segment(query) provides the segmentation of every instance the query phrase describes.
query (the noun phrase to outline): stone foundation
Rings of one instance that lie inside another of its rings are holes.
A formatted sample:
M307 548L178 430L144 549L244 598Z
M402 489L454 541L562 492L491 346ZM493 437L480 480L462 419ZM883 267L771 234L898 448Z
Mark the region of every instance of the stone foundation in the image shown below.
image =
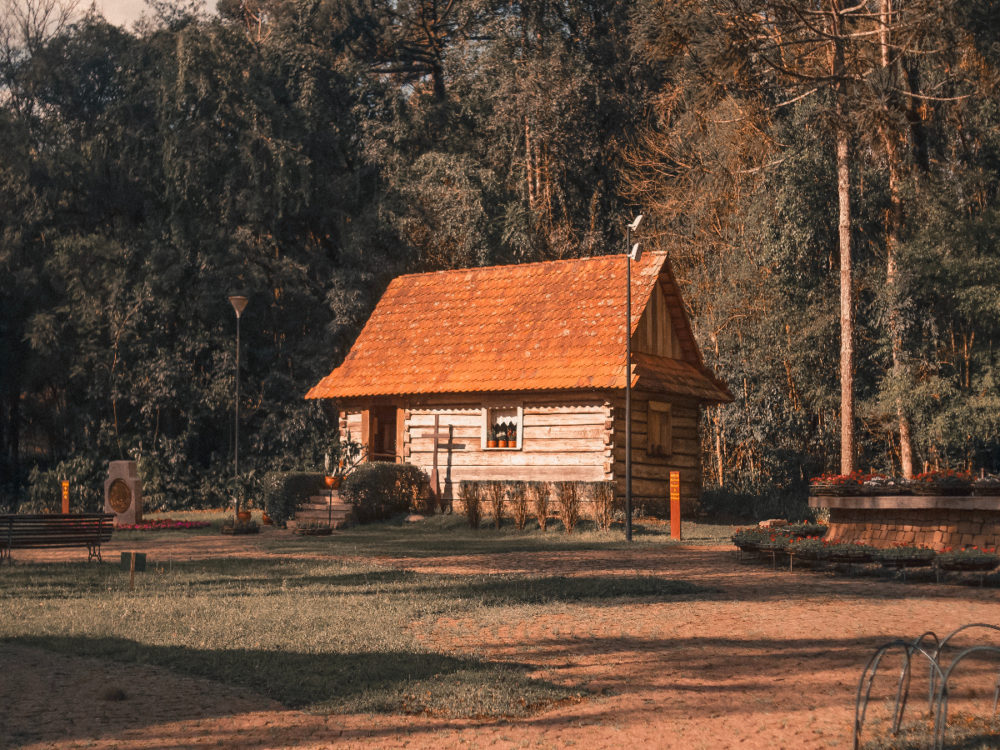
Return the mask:
M810 497L810 506L829 508L830 513L828 538L862 543L881 548L903 545L922 546L940 551L946 547L979 546L995 547L1000 545L1000 498L933 497L903 496L899 497Z

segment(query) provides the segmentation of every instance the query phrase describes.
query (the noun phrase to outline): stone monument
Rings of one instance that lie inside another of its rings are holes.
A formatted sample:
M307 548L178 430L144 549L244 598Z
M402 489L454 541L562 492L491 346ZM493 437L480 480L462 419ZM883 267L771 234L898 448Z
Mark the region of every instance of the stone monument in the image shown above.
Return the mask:
M138 476L136 461L109 461L108 477L105 482L104 489L105 500L104 513L115 513L115 525L122 524L134 524L142 521L142 483Z

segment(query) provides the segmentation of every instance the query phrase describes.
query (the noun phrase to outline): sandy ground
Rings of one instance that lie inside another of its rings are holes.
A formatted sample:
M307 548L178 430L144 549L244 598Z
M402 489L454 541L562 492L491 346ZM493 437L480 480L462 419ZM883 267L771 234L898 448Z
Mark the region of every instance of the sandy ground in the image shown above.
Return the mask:
M709 587L715 593L675 602L573 605L566 612L483 625L449 618L414 624L416 636L429 647L460 654L473 642L476 655L537 665L536 677L583 686L595 696L518 721L453 720L399 715L310 715L287 709L261 695L157 668L65 657L17 645L0 645L0 748L141 748L151 750L197 747L325 748L334 747L437 748L464 747L511 748L750 748L763 750L851 747L855 691L861 671L874 648L896 637L913 638L929 629L943 635L964 623L1000 623L1000 591L959 585L893 582L778 569L741 560L728 548L672 547L659 550L525 553L382 560L387 564L430 573L517 572L548 575L647 574L674 577ZM206 535L142 546L156 560L273 555L256 549L259 542ZM74 559L80 550L20 552L15 561ZM988 713L993 681L988 677L977 701L978 713ZM105 560L136 546L136 542L106 545ZM132 685L124 701L107 695L107 685ZM914 696L922 695L923 681L914 680ZM468 638L469 627L481 627L477 638ZM916 696L910 704L917 713L923 707ZM896 685L882 685L882 696Z

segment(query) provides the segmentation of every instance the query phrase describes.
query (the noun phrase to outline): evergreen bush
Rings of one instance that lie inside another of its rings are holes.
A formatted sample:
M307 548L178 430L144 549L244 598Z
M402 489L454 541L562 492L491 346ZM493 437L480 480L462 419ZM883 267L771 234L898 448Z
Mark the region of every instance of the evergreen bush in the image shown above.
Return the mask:
M94 457L80 454L56 464L52 469L40 470L36 465L29 474L27 501L22 501L17 508L20 514L61 513L61 481L66 480L70 482L70 513L101 512L104 506L104 486L107 464L103 464Z
M297 506L324 489L324 473L320 472L270 472L265 475L260 486L262 504L266 512L277 526L283 526L294 514Z
M360 465L344 479L340 489L340 497L354 506L355 516L360 524L388 518L395 514L419 509L425 501L429 488L429 479L426 473L418 467L409 464L374 461Z

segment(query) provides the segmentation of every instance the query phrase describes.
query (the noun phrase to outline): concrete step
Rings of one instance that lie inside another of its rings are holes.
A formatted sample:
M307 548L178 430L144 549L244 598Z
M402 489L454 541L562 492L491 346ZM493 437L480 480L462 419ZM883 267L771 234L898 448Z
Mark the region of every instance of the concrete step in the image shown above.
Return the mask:
M335 519L329 522L330 527L335 530L348 527L350 524L349 520L344 519L340 520ZM311 525L309 526L324 525L328 523L326 519L301 519L301 523ZM294 531L298 526L298 522L293 519L287 520L286 529Z
M335 490L320 490L314 497L324 498L328 500L335 500L339 499L339 491Z
M297 510L315 510L331 508L335 510L343 510L350 511L353 507L351 504L338 502L336 503L329 503L310 502L306 503L302 503L297 506Z
M326 512L300 512L296 513L295 520L301 522L307 521L314 522L347 522L353 517L348 513L335 513L331 514Z
M316 517L320 516L345 517L349 516L353 514L353 509L349 507L347 508L335 508L330 506L320 507L300 507L296 511L295 516L300 517L305 516Z

